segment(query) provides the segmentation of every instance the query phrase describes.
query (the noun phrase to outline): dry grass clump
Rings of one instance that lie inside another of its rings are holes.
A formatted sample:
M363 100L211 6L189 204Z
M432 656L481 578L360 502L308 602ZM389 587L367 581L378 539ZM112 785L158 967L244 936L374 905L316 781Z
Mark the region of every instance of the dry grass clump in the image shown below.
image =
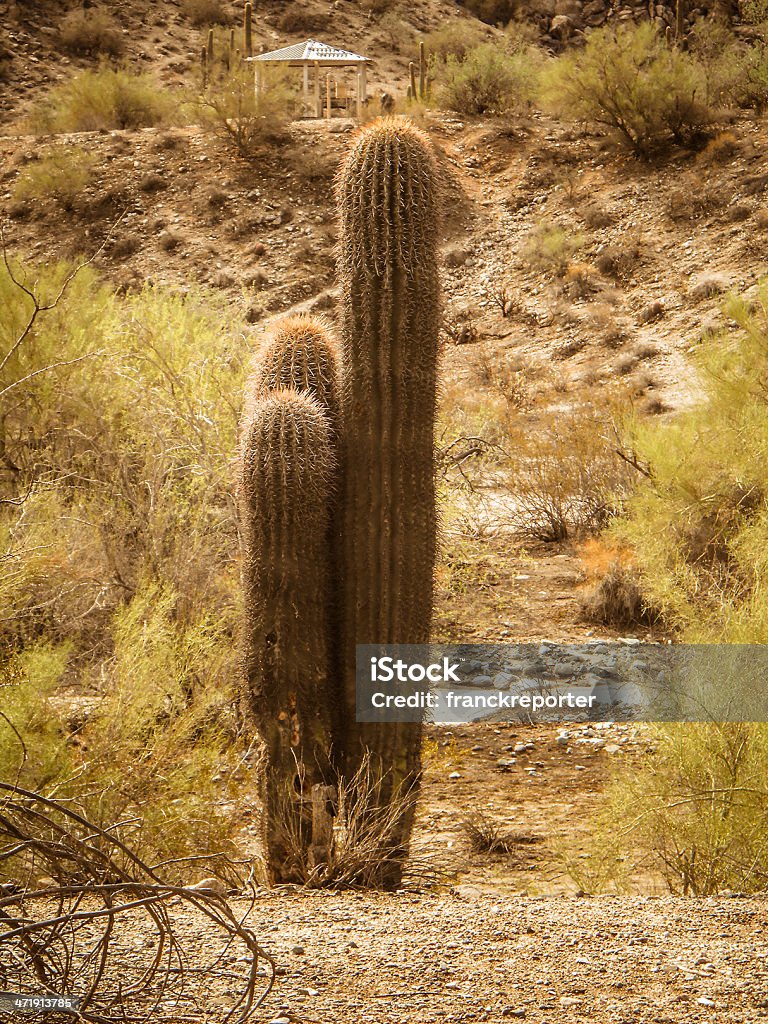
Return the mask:
M461 824L462 831L469 844L471 850L476 853L497 854L507 854L513 852L516 846L534 844L542 841L541 837L534 834L509 831L502 822L498 821L482 811L478 811L469 817L464 819Z
M618 323L614 319L605 324L601 337L602 342L607 348L615 350L625 344L628 336L626 330Z
M730 286L730 280L728 276L724 274L715 272L711 272L702 275L692 283L689 293L690 297L695 300L699 300L712 297L727 291Z
M506 514L509 524L521 535L545 541L557 541L599 530L618 511L635 482L635 472L616 453L614 424L622 409L622 396L609 394L603 400L573 405L565 409L554 410L540 417L534 426L522 421L510 424L508 436L501 441L509 456L504 464L507 493Z
M113 57L120 57L125 49L124 37L118 22L104 10L72 10L63 18L59 28L59 45L64 52L80 56L85 55L94 56L103 55Z
M333 804L327 808L333 819L329 857L311 864L307 852L306 832L311 829L312 805L306 797L297 800L296 791L286 792L277 816L282 842L287 850L290 866L307 887L333 889L370 888L380 876L382 870L381 851L390 847L404 816L412 814L416 798L414 793L401 788L384 806L380 805L380 793L384 779L369 757L365 757L353 778L340 780L332 796L329 791L328 798ZM411 856L406 870L409 877L429 881L436 881L435 869L430 863Z
M217 24L227 24L231 19L229 13L222 0L182 0L182 11L195 27L205 27Z
M476 370L479 383L499 395L504 401L509 409L519 410L525 408L530 404L537 373L527 360L507 350L497 348L489 341L483 341L478 346L474 365Z
M638 625L650 625L657 621L658 615L649 608L643 596L639 575L633 565L630 550L598 538L591 538L582 545L580 557L588 579L587 588L580 599L580 611L587 621L620 628Z
M158 244L162 251L168 253L176 251L186 240L185 236L180 232L173 230L163 231L158 240Z
M564 283L569 295L575 299L586 299L599 289L601 283L598 272L595 267L590 264L581 262L569 264L564 276Z
M582 212L582 218L589 229L599 229L607 227L613 224L616 219L616 215L612 212L596 204L593 203L586 206Z
M639 242L635 239L627 238L619 242L606 245L596 256L594 261L597 268L601 273L623 282L629 279L640 259L641 249Z
M156 172L150 172L140 179L138 186L140 191L145 193L150 194L167 189L170 183L167 177Z
M700 182L692 183L672 189L667 199L666 208L667 216L674 222L688 222L698 220L727 207L729 195L722 189L717 186L702 188Z
M114 238L109 247L109 254L112 258L119 259L125 258L137 252L141 247L141 239L139 235L124 234Z
M741 147L740 141L733 131L722 131L709 140L704 148L697 156L697 161L705 165L725 163L729 162L739 154Z

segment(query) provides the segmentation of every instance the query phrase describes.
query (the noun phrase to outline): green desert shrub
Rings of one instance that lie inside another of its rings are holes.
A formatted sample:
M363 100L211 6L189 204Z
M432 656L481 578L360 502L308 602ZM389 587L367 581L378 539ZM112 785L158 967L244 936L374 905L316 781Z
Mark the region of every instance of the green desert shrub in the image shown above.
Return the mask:
M234 696L238 673L235 627L238 612L237 535L234 512L232 463L244 375L242 330L225 303L213 295L191 292L185 297L156 287L118 298L88 267L75 277L57 307L41 314L22 343L10 353L31 313L31 301L0 271L0 361L8 354L0 373L0 448L15 471L0 478L0 703L29 749L22 776L35 788L44 789L77 774L67 791L102 821L135 816L141 824L140 842L159 857L208 848L233 825L217 813L215 776L241 758ZM53 301L67 274L66 266L25 267L10 265L44 303ZM0 770L4 779L18 771L20 745L0 718Z
M16 781L24 788L35 790L45 789L67 777L73 769L73 760L67 748L65 722L51 701L68 661L68 644L57 645L42 642L8 658L0 650L0 781ZM6 568L0 555L0 570Z
M170 122L176 114L177 106L172 96L147 74L133 72L125 68L111 68L103 66L98 69L84 71L53 87L35 107L30 118L31 130L41 133L71 132L150 127Z
M637 423L628 440L650 474L627 505L628 517L616 525L616 530L633 551L648 597L687 642L768 643L768 405L764 386L768 369L768 287L763 284L757 302L729 299L725 312L740 327L736 333L703 344L696 361L703 393L696 404L667 423Z
M13 196L18 202L54 199L66 209L72 209L77 199L93 182L96 161L94 156L88 153L81 147L57 146L43 152L38 159L26 164L20 172L13 186Z
M448 54L444 64L437 65L438 85L437 97L440 105L463 114L483 114L502 115L524 107L535 91L535 83L541 59L537 48L529 46L509 49L493 43L483 43L460 55Z
M230 68L220 65L212 72L201 97L200 104L205 122L219 135L234 145L240 155L247 158L255 155L265 147L285 136L291 92L286 76L278 73L270 74L268 69L264 73L260 92L254 89L253 74L250 67L238 66Z
M450 56L462 61L467 52L481 45L487 31L472 21L464 20L452 20L426 35L424 40L426 52L438 65L446 62Z
M79 55L120 57L125 48L123 34L118 22L105 11L95 9L81 10L72 10L63 18L59 28L59 45L64 52Z
M521 254L525 262L535 269L561 276L565 274L572 259L587 244L587 237L584 233L572 231L560 224L553 222L543 221L529 233L522 248Z
M646 154L656 146L671 139L683 143L712 120L713 114L706 102L707 90L703 68L692 56L675 47L670 47L649 22L634 26L606 27L591 33L584 49L563 54L543 74L543 101L551 109L563 117L609 127L637 154Z
M765 891L768 881L768 727L763 723L709 723L680 723L649 728L649 747L641 762L617 766L593 825L592 863L608 866L596 888L631 886L631 876L641 870L661 876L672 893L701 896L711 895L727 889L745 892ZM584 874L585 862L570 865L571 871Z

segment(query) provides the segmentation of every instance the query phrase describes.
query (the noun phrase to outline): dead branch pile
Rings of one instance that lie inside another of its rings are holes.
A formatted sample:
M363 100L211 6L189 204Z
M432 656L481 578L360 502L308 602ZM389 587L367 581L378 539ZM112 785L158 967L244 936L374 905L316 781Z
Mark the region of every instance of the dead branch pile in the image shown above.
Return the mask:
M125 823L108 828L93 824L68 804L0 782L0 990L32 996L71 996L79 1000L79 1020L104 1024L152 1021L202 1021L243 1022L248 1020L272 987L275 965L243 922L253 905L254 891L250 885L251 906L236 917L228 904L223 883L188 887L166 884L157 870L137 857L122 837ZM46 1012L25 1019L72 1020L72 1016Z

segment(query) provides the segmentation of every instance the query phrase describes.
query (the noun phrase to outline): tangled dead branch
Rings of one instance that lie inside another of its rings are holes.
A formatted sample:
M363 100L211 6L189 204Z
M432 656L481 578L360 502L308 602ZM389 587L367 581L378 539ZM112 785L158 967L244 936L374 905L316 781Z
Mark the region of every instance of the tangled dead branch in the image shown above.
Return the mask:
M66 804L0 781L0 989L33 997L68 996L78 1000L78 1019L96 1024L136 1024L147 1021L200 1021L243 1022L248 1020L273 986L275 965L244 922L253 906L254 891L247 911L236 916L226 901L226 888L215 880L189 887L166 884L155 867L141 861L122 838L126 823L102 829Z

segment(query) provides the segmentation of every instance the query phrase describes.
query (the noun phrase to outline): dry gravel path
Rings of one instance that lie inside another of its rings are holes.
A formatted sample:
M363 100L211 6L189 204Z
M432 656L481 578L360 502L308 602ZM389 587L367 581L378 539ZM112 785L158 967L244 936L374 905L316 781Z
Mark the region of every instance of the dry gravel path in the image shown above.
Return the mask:
M459 893L436 895L309 894L265 892L248 919L283 969L258 1021L321 1022L325 1024L425 1024L432 1021L497 1021L523 1019L536 1024L591 1021L618 1024L665 1024L669 1022L752 1022L768 1020L768 937L765 930L768 905L765 898L597 897L496 898L464 889Z

